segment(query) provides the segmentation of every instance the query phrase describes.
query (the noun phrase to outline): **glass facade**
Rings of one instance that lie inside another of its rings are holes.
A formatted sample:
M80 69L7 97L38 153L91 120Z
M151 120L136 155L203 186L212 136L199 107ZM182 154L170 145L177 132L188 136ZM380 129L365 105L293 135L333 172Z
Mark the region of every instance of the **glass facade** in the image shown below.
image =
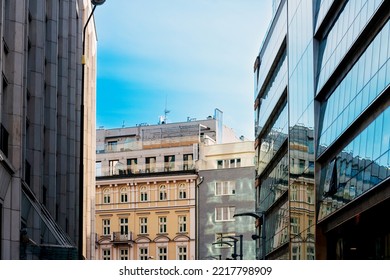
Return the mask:
M385 124L385 120L390 120L390 107L378 117L364 130L356 137L332 160L330 164L324 166L321 171L320 193L323 194L319 204L320 208L317 219L321 220L382 182L390 176L390 126ZM377 142L375 139L381 139Z
M387 241L390 236L389 227L374 222L370 215L378 215L375 209L390 209L390 193L387 188L390 175L390 126L386 125L390 118L390 96L389 92L390 76L390 28L388 2L381 0L334 1L330 0L305 1L286 0L280 2L256 61L254 70L255 80L256 190L256 212L261 218L260 240L257 244L258 258L270 259L361 258L365 256L380 258L379 251L384 252L382 257L390 258L390 247ZM381 234L370 234L370 238L376 239L361 241L358 245L350 243L354 233L362 237L368 224ZM348 252L340 253L340 244L347 244L353 248L361 246L360 254ZM369 197L378 194L378 207L372 207ZM374 243L378 250L371 249Z
M348 51L353 43L355 42L362 30L383 1L383 0L360 0L356 1L347 1L337 19L325 39L321 41L319 55L319 66L318 89L320 89L328 79L335 69L338 64Z
M389 46L390 22L388 22L381 30L351 69L332 94L325 102L321 104L321 122L318 150L319 154L337 138L347 127L353 123L356 119L375 99L388 85L390 81L390 50Z

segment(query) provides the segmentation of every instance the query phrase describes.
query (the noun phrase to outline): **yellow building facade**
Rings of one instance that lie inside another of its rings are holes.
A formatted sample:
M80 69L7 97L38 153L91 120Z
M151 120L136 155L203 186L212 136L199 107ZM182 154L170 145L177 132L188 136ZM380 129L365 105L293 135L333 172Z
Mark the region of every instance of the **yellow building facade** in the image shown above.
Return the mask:
M195 253L195 187L197 175L193 173L184 175L140 177L111 180L98 180L96 190L96 245L97 250L96 255L98 259L130 260L146 260L150 259L165 260L179 260L194 259Z

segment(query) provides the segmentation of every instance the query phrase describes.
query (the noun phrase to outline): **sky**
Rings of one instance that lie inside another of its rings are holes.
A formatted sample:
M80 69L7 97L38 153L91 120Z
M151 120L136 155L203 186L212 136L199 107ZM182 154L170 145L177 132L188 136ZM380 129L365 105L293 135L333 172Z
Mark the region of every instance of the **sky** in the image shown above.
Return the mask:
M201 120L213 115L216 108L223 112L223 123L234 130L238 137L243 135L250 140L254 140L254 82L253 65L270 22L272 13L272 1L267 0L108 0L103 5L97 7L94 13L98 39L97 98L97 127L112 128L135 126L144 123L151 125L157 124L160 116L164 116L167 109L167 123L184 122L189 118Z

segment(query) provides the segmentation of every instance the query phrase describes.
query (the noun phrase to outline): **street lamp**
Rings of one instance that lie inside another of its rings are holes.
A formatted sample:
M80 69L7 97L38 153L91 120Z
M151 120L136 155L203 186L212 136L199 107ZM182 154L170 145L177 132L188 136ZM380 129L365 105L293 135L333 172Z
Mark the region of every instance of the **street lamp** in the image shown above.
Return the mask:
M224 241L223 240L223 239L228 238L232 240L234 244L233 245L233 249L234 251L232 255L233 259L236 260L239 256L241 261L243 258L243 243L242 245L243 239L243 235L239 235L237 236L223 236L218 239L220 240L211 244L214 245L222 245L224 244L230 246L228 247L232 247L232 245L230 242ZM240 241L240 254L237 254L237 242ZM241 238L239 239L235 238L237 237Z
M245 213L241 213L233 215L233 217L248 216L255 218L256 220L257 225L261 226L261 237L257 235L252 235L252 239L255 240L259 239L260 237L262 240L261 246L262 252L262 259L265 259L266 250L266 246L265 242L266 238L265 223L265 212L243 212Z
M84 99L85 77L85 66L86 62L85 55L85 43L86 29L92 17L97 6L101 5L107 0L91 0L91 4L94 6L85 24L83 29L82 46L82 57L81 62L82 66L81 89L81 94L80 117L80 152L79 175L79 259L83 259L83 223L84 225L83 217L84 183L84 122Z

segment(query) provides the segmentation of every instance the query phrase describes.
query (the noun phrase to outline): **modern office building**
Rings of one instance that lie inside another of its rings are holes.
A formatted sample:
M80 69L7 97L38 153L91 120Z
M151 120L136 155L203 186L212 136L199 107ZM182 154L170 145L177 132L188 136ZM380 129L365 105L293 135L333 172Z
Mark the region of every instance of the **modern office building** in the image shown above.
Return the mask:
M255 91L255 143L257 160L256 169L256 208L254 212L258 219L258 233L262 238L258 240L259 259L377 259L390 258L390 224L383 218L390 205L390 155L389 126L385 124L390 120L389 70L390 62L389 23L390 1L280 1L274 1L274 13L273 18L254 65Z
M89 258L91 251L90 232L88 224L79 222L91 219L91 213L84 213L80 207L79 185L80 147L80 94L82 85L81 70L82 38L82 29L87 16L91 13L91 1L45 1L5 0L0 2L0 34L2 41L0 49L0 62L2 74L0 93L1 100L0 115L0 259L75 259L81 256ZM87 74L85 80L87 94L85 115L91 125L85 127L84 134L87 140L94 138L95 94L95 70L96 42L95 29L92 22L87 29L85 54L88 59ZM86 152L83 165L94 173L94 152ZM94 141L85 141L85 150L94 150ZM94 182L94 176L84 182L88 185ZM80 238L81 227L85 234ZM88 193L83 197L88 201Z
M242 259L246 260L255 259L256 253L255 246L255 242L252 238L254 223L253 219L249 217L234 217L235 214L253 211L255 203L254 186L254 141L239 141L239 142L220 144L201 143L199 148L200 154L197 163L197 167L199 174L199 183L197 186L197 201L196 205L197 211L197 259L203 260L208 259Z
M187 122L167 123L164 118L156 125L141 125L112 129L97 129L96 179L96 259L122 259L145 260L150 259L173 260L196 259L196 245L195 193L198 182L198 176L195 163L198 159L200 142L217 142L237 141L232 130L224 126L222 122L222 111L216 110L215 115L204 120L188 120Z

